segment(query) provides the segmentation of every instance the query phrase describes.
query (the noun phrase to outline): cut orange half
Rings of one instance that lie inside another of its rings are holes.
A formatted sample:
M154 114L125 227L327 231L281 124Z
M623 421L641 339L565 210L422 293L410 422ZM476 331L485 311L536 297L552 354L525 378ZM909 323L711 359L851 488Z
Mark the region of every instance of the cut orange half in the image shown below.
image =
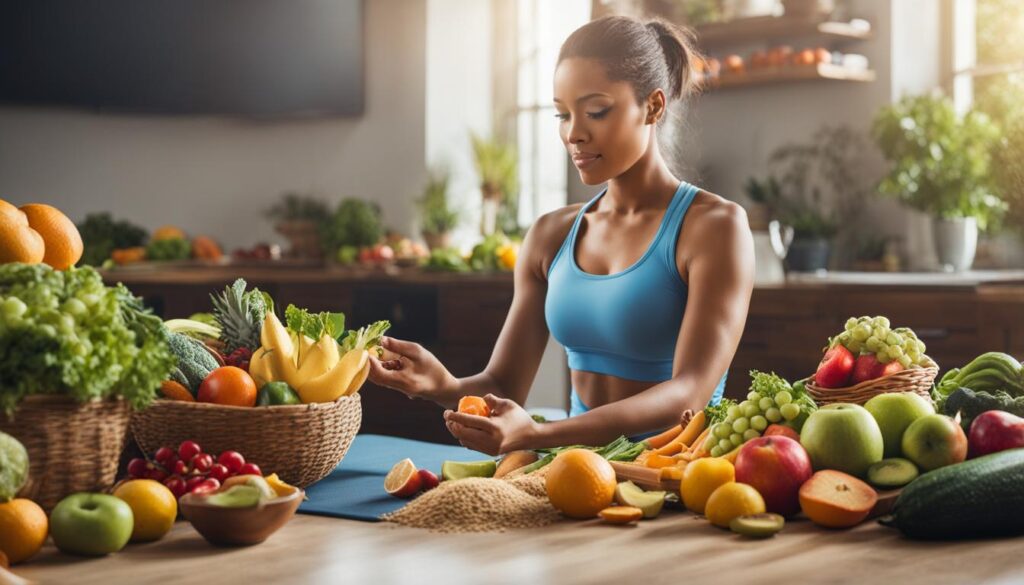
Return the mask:
M419 492L422 484L422 479L416 467L411 459L405 458L394 465L387 475L384 482L384 487L387 493L393 496L403 498L412 496Z

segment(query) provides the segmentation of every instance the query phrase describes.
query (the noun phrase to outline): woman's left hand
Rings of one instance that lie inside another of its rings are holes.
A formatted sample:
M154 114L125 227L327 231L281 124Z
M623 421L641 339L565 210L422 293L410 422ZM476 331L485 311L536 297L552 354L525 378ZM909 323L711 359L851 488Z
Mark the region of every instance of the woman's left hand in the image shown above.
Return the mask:
M538 423L516 402L489 394L483 397L492 411L490 417L466 414L450 410L445 411L444 416L448 430L456 437L463 446L493 456L529 447L530 440L536 433Z

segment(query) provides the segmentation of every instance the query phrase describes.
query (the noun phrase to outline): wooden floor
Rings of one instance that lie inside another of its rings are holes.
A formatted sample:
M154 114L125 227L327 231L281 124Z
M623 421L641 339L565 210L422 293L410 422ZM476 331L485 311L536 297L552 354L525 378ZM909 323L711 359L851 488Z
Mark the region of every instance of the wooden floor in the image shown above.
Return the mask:
M784 532L767 541L747 540L710 526L706 521L680 511L666 512L659 519L628 527L607 526L598 521L564 522L542 529L499 533L447 535L396 526L300 515L263 544L249 548L227 549L210 546L186 523L180 521L163 541L135 546L105 558L86 559L59 554L50 544L33 560L15 568L20 576L47 584L103 584L140 583L221 585L237 583L410 583L418 585L585 583L645 583L746 585L756 583L880 583L937 585L947 583L1024 583L1024 538L953 543L923 543L904 540L896 532L871 522L850 531L824 531L803 520L791 522Z

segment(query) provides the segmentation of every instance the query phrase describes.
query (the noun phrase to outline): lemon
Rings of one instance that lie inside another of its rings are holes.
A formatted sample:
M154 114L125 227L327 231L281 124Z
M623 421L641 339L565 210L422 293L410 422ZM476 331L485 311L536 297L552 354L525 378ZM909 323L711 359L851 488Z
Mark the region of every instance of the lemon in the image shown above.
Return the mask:
M704 514L707 501L711 494L720 486L735 480L735 473L734 466L728 460L717 458L702 458L688 464L684 471L680 489L680 495L685 506L691 511L698 514Z
M705 508L705 514L710 522L718 527L728 528L733 519L743 516L759 514L764 514L766 510L763 498L756 489L749 485L735 482L730 482L719 487L710 495Z
M134 526L131 538L131 542L146 542L158 540L170 531L177 516L177 501L172 492L164 485L154 480L146 479L129 480L121 485L112 494L127 503L131 509L134 517Z

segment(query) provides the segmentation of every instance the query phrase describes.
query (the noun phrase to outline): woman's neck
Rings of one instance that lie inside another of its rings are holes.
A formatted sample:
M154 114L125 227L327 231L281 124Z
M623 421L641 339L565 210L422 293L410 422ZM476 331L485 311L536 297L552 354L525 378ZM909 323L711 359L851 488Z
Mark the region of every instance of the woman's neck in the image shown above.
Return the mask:
M664 207L674 194L680 182L668 168L659 151L656 138L652 133L650 148L634 165L625 172L609 181L606 195L601 199L606 199L612 210L623 213L632 213L655 207Z

